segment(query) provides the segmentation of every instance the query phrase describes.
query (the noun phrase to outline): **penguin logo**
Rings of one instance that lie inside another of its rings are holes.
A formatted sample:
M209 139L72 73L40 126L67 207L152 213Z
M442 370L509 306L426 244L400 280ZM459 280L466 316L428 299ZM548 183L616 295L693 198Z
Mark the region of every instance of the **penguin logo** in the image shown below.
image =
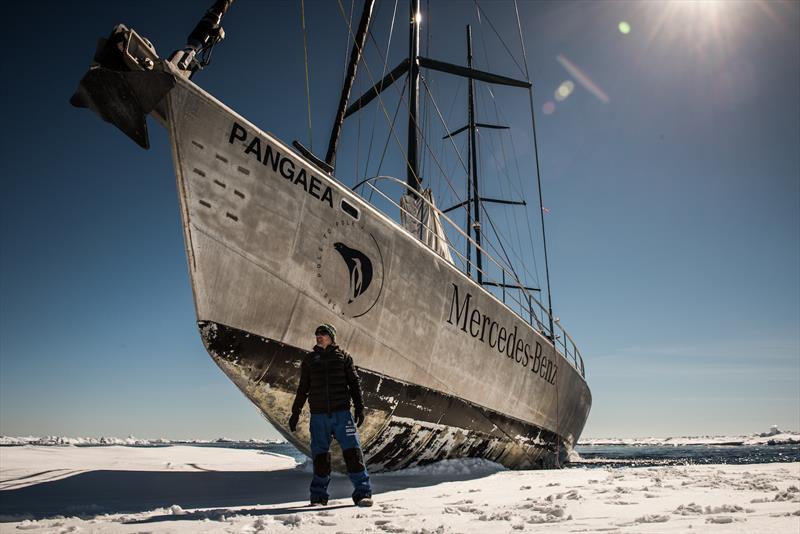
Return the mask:
M372 280L373 274L372 263L368 257L360 251L349 247L340 242L335 242L334 247L341 256L348 268L350 277L349 279L350 285L348 297L348 304L353 302L354 300L367 291Z
M385 272L383 253L380 245L375 236L365 228L348 219L335 221L325 230L316 246L317 250L313 257L316 276L311 279L310 284L317 292L323 304L338 315L355 319L368 314L378 303L383 291ZM350 246L355 244L358 248Z

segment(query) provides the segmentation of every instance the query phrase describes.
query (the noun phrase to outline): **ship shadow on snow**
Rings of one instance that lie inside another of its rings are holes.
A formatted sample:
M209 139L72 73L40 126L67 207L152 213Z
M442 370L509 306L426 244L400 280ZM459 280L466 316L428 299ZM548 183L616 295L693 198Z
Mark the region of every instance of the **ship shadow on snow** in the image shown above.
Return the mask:
M230 514L273 515L319 510L305 506L242 510L230 510L225 507L242 507L297 502L306 503L309 497L308 489L312 474L303 469L294 468L285 470L232 472L227 471L178 472L97 470L83 473L59 480L41 483L14 490L3 491L0 495L0 523L24 518L43 519L59 516L76 516L88 518L103 514L138 513L177 505L184 509L206 508L210 510L175 515L170 513L144 519L130 518L128 522L143 523L172 520L217 519ZM445 482L470 480L489 476L492 472L483 471L463 474L424 474L380 473L370 475L374 495L402 489L433 486ZM344 499L342 505L332 502L328 509L352 505L350 498L352 486L345 475L333 474L330 489L331 500Z

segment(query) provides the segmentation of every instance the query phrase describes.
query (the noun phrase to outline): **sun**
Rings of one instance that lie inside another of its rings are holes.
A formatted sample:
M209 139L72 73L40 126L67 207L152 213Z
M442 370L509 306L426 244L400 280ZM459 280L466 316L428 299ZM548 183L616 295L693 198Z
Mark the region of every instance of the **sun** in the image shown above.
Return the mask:
M643 2L638 4L643 21L639 26L646 37L648 45L669 50L674 48L682 50L700 59L718 59L732 51L735 47L737 37L744 31L747 18L751 5L758 2L743 3L726 0L669 0L661 2Z

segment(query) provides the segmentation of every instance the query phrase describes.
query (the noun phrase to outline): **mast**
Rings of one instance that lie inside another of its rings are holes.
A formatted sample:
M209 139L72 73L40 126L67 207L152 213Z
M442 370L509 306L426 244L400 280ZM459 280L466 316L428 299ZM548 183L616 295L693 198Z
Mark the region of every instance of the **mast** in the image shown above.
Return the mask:
M344 84L340 98L339 106L329 142L327 153L325 159L325 163L329 166L334 167L337 146L345 115L347 105L355 78L358 65L361 59L375 0L366 0L364 6L357 33L354 40Z
M468 96L468 118L470 134L469 148L469 154L471 166L472 184L472 197L475 222L472 224L468 217L468 224L470 224L474 232L476 245L476 261L477 281L479 285L483 284L481 241L480 208L480 198L478 188L477 155L476 130L474 103L474 79L469 77ZM468 68L472 70L472 49L471 26L467 24L467 36Z
M419 191L421 182L418 170L418 152L417 119L419 111L419 28L421 21L421 14L418 0L412 0L410 4L410 12L409 69L408 81L409 85L409 116L407 138L407 184L415 191Z

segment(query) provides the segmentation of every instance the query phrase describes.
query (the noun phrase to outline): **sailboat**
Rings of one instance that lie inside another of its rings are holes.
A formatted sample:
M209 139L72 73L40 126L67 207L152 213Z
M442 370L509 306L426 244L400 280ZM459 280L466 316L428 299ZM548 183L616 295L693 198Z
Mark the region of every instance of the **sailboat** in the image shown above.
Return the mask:
M298 142L288 145L246 119L197 85L192 76L208 63L212 48L225 36L220 23L233 0L218 0L198 23L185 47L164 60L148 40L122 24L99 43L93 62L70 102L88 108L148 149L147 115L166 127L171 143L188 264L200 336L211 358L278 431L301 451L310 454L306 411L295 433L287 428L302 359L309 351L315 326L325 322L337 326L337 343L353 356L362 385L366 419L360 430L365 460L372 471L394 470L450 458L484 458L514 469L548 468L562 465L581 434L590 410L591 396L580 351L560 322L506 262L495 259L481 240L481 204L490 201L478 195L473 86L478 82L530 89L530 82L473 69L470 51L466 67L422 57L419 47L421 21L419 0L410 0L409 56L357 100L349 98L367 36L374 0L366 0L358 29L353 31L353 48L326 158L319 158ZM470 135L470 196L456 207L471 210L463 231L436 205L431 190L422 186L419 169L419 75L424 68L469 80L469 123L458 131ZM382 175L350 189L335 177L336 146L344 120L404 77L408 94L408 131L405 180ZM368 187L398 212L383 211L356 190ZM406 190L399 200L387 197L378 186L381 180ZM464 252L453 245L447 232L458 233L467 247ZM503 299L488 290L502 287Z

